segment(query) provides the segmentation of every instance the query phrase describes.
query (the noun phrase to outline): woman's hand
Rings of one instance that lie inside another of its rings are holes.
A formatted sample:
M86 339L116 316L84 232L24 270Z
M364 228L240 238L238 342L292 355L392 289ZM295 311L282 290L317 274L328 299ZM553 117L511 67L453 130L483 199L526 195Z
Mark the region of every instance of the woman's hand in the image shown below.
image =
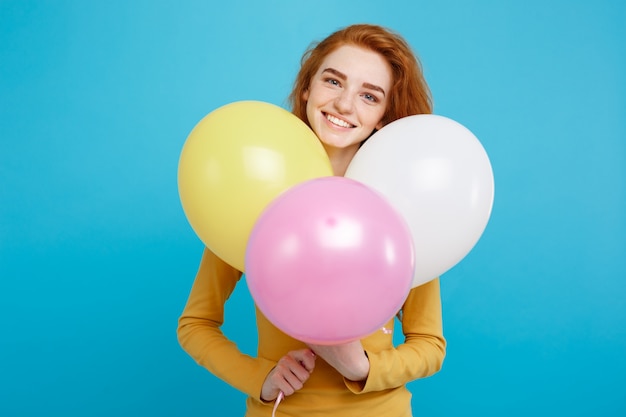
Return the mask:
M263 384L261 392L261 399L265 401L272 401L277 398L281 390L286 397L302 388L304 383L309 377L314 368L316 356L311 349L303 349L301 350L291 351L281 358L266 378Z
M369 373L370 364L367 356L360 341L359 340L338 345L308 345L312 350L346 378L353 381L362 381L366 379Z

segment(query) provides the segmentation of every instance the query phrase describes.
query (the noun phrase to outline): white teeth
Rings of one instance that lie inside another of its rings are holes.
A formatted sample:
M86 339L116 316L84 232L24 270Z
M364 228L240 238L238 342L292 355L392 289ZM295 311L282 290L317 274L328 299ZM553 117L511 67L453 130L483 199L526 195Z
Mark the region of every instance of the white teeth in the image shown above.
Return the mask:
M326 117L330 122L338 126L346 128L350 128L354 126L340 119L329 114L327 114Z

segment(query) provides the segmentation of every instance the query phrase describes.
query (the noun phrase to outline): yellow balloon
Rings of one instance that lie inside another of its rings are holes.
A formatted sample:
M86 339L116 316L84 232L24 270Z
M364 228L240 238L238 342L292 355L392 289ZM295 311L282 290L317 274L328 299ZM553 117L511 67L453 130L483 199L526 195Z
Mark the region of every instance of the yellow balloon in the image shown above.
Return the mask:
M186 217L194 231L205 245L225 261L243 272L245 252L249 236L256 221L266 206L283 191L299 183L315 178L333 175L329 159L317 137L309 127L292 113L275 105L257 101L241 101L225 105L206 115L193 129L185 142L180 155L178 170L178 184L179 194Z

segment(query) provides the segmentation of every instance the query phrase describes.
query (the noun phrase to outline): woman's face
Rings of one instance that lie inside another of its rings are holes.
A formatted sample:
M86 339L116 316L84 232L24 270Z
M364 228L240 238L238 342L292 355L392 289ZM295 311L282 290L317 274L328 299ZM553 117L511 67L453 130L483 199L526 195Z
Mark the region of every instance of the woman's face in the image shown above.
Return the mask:
M386 110L392 81L391 68L384 58L376 52L350 45L343 45L327 56L312 79L309 88L304 94L307 118L311 127L327 150L336 149L357 148L360 143L372 134L373 130L382 128L381 120Z

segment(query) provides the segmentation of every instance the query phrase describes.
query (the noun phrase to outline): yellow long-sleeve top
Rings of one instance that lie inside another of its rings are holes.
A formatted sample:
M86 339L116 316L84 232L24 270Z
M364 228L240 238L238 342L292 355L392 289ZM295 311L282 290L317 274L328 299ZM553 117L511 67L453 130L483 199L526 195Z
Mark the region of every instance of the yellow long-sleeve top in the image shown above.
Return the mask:
M313 372L303 388L280 402L276 416L310 416L411 417L411 395L405 386L407 382L434 374L440 369L445 355L445 340L443 336L439 280L435 279L411 290L402 309L402 330L406 341L394 348L391 332L379 331L363 339L362 343L370 362L370 371L366 380L359 382L349 381L318 356ZM288 336L271 324L257 308L258 353L256 358L242 353L234 343L226 338L220 328L223 323L225 304L243 274L227 264L206 248L185 308L179 320L178 337L182 348L201 365L226 382L248 395L246 417L272 416L273 404L260 400L261 388L267 375L286 352L307 348L305 344ZM391 330L394 322L393 318L384 328Z

